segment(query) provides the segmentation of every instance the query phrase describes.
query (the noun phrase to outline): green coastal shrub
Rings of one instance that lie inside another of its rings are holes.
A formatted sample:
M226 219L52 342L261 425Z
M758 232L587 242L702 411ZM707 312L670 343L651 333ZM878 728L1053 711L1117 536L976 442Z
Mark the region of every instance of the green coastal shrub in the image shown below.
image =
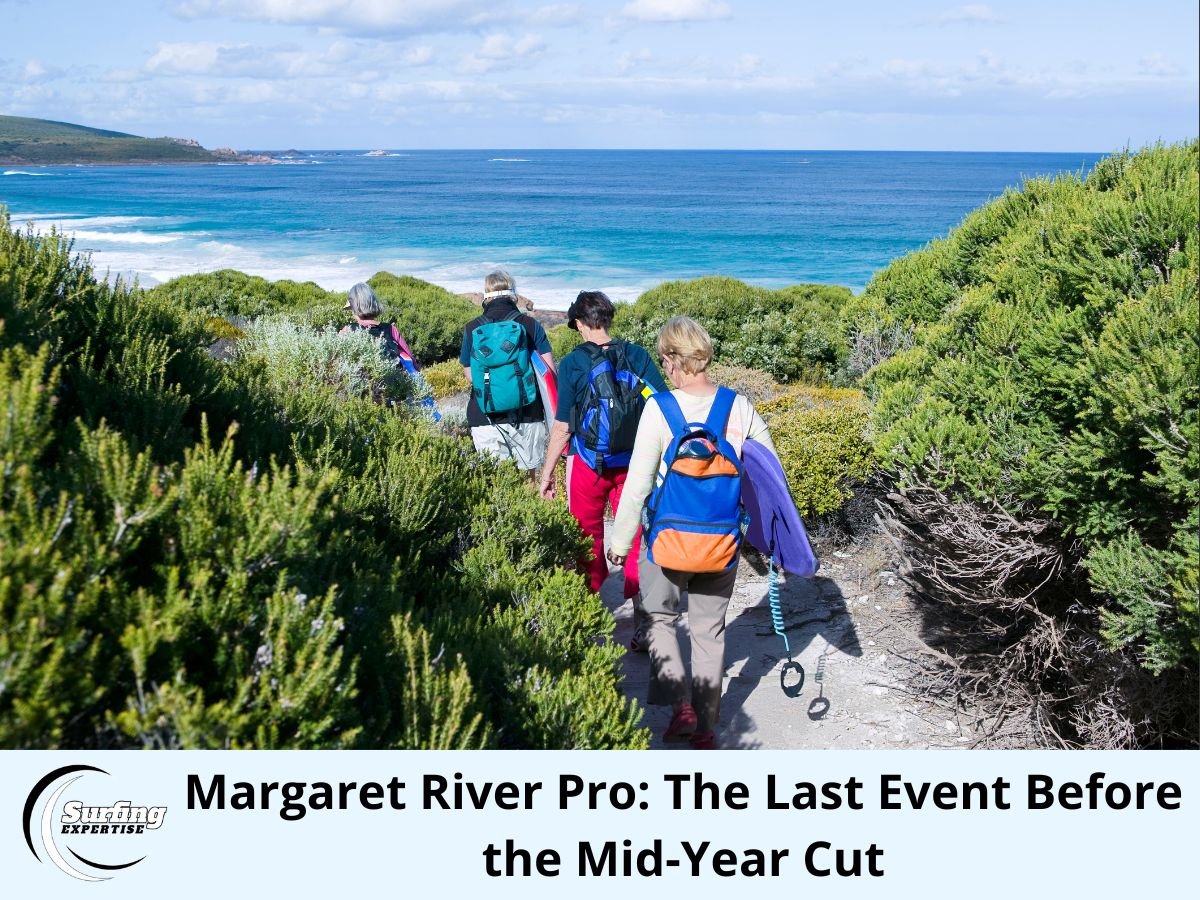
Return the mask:
M424 367L421 373L429 385L433 395L437 400L463 393L470 389L470 384L466 377L462 366L456 357L450 360Z
M385 403L393 388L369 339L296 328L276 319L248 323L236 355L228 362L208 354L210 308L191 310L161 291L133 291L100 283L60 238L11 233L4 218L0 226L0 393L11 414L0 434L0 747L645 747L637 709L620 696L611 618L573 569L584 542L568 512L533 495L515 469L478 458L470 446L440 435L408 403Z
M1098 632L1117 650L1195 700L1200 624L1195 601L1200 552L1197 543L1200 428L1200 304L1197 299L1200 150L1196 141L1108 157L1089 176L1034 180L970 215L949 237L890 266L869 285L859 310L914 325L911 344L875 367L865 379L875 403L878 449L905 499L893 511L911 550L940 581L930 589L986 616L1014 653L1028 654L1023 637L1050 621L1069 639L1043 645L1059 648ZM1112 661L1073 666L1052 655L1040 655L1053 694L1075 698L1069 728L1083 743L1114 728L1096 723L1116 709L1131 717L1119 740L1150 743L1177 740L1179 726L1157 709L1136 709L1147 691ZM978 553L971 527L948 524L973 510L985 511L994 548L987 563L963 565Z
M707 373L716 384L730 388L746 396L756 407L765 402L773 399L784 390L769 374L743 366L715 363L708 368Z
M873 473L877 464L867 430L870 411L862 392L848 389L792 387L774 399L756 405L769 428L798 510L804 517L821 516L837 511Z
M281 315L288 321L319 329L331 327L336 330L352 320L345 308L345 293L327 291L310 282L271 281L232 270L218 272L178 277L148 290L147 295L184 310L203 313L212 319L242 320ZM380 271L367 282L385 306L384 319L394 321L421 364L428 364L458 356L464 325L479 312L478 307L466 299L418 279ZM222 325L213 325L212 340L230 336Z
M839 312L852 296L847 288L819 285L800 285L772 291L729 278L713 276L691 280L667 282L648 290L633 304L619 306L612 331L616 335L653 349L661 326L674 315L688 315L700 322L712 335L716 361L761 370L781 381L802 381L822 384L838 372L848 356L848 346Z
M547 336L550 342L553 356L556 361L562 359L572 350L582 342L582 338L578 332L564 325L559 325L547 330Z
M261 371L275 393L282 395L304 393L315 385L324 385L334 389L332 396L335 402L351 397L369 397L377 402L393 404L407 403L415 406L432 395L430 386L420 372L412 375L396 360L387 359L380 351L380 341L364 331L341 333L331 327L316 330L273 318L248 324L237 351L244 358L261 362ZM332 418L332 411L318 412L318 419L323 422Z
M298 311L344 304L344 296L326 291L312 282L272 281L235 270L221 270L210 273L180 276L149 289L148 294L177 305L180 309L206 313L210 316L220 318L237 317L249 319L284 311Z

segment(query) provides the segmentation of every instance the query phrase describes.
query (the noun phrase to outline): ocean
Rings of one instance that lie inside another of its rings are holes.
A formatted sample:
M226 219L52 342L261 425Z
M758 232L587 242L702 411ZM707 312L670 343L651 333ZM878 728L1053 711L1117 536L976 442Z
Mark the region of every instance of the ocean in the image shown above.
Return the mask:
M1088 172L1100 154L1026 153L652 151L414 151L369 155L364 151L295 153L270 166L7 167L0 176L0 204L9 207L14 224L72 233L77 251L89 251L100 274L135 276L146 287L181 274L232 268L274 279L310 280L340 291L380 270L413 275L457 291L478 291L487 272L499 266L513 273L521 292L545 307L563 309L580 289L602 289L616 300L634 300L644 289L665 280L720 273L772 288L806 281L845 285L857 292L889 261L944 235L973 209L1031 176Z

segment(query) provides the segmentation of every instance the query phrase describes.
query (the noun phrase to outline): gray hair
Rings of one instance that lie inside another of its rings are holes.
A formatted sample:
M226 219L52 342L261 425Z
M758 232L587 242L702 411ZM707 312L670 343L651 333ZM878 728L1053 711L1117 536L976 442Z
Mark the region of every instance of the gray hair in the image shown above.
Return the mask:
M383 311L383 306L369 285L365 283L357 283L349 291L347 304L356 317L367 319L377 318Z
M486 275L484 283L484 302L498 296L506 294L512 296L515 300L517 296L516 280L506 271L498 269Z

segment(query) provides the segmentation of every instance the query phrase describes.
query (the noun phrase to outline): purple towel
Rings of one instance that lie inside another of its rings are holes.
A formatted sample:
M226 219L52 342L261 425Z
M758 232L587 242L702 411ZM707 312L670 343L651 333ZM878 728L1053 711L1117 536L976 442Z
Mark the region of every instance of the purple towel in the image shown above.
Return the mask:
M812 548L803 524L790 495L785 474L776 456L763 445L753 440L747 440L741 450L745 474L742 491L743 504L752 521L745 536L749 543L765 555L772 556L777 566L792 575L811 576L818 570L819 562Z

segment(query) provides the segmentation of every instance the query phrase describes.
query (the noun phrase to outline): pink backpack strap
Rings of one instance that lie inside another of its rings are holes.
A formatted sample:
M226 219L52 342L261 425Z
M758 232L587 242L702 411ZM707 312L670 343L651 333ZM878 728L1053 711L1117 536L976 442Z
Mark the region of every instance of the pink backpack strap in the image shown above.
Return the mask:
M393 338L397 344L412 360L415 368L419 370L420 367L416 360L415 356L400 333L395 323L392 323L391 328Z

